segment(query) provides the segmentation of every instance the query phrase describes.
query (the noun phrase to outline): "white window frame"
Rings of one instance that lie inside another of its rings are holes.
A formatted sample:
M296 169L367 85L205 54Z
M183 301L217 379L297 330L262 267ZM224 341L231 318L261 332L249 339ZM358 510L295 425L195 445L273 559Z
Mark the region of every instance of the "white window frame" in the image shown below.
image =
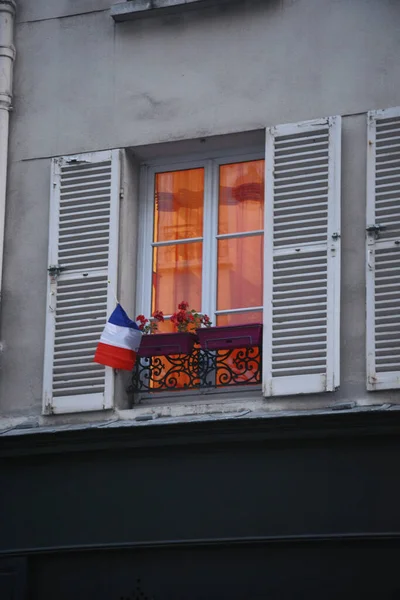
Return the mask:
M221 235L217 233L218 221L219 167L226 164L237 163L259 160L265 160L265 150L260 148L238 153L211 154L193 159L178 158L170 162L156 160L141 166L139 211L138 266L136 314L144 313L147 317L151 310L151 283L154 216L154 183L156 174L165 172L198 168L204 168L204 210L203 235L201 239L203 246L203 264L211 265L206 278L204 268L202 275L202 298L201 307L192 307L210 316L211 320L215 326L216 315L221 314L259 310L263 311L263 302L260 307L255 307L216 311L217 295L217 241L222 238L255 236L257 231ZM181 243L193 242L193 238L175 241ZM162 305L156 308L162 310ZM172 240L165 244L171 244ZM263 229L258 232L264 233Z

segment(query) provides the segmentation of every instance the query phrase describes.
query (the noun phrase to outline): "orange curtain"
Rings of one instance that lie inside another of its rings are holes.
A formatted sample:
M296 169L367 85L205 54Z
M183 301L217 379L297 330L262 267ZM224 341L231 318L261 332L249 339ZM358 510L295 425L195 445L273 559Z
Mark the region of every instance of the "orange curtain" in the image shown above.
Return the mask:
M232 234L232 237L218 240L218 277L217 310L237 309L262 306L263 274L263 235L259 233L243 237L234 234L256 232L263 229L264 201L264 160L257 160L220 166L219 193L218 234ZM262 319L260 311L246 312L220 315L217 320L217 324L237 324L249 322L258 322Z
M204 168L157 173L155 183L154 242L164 242L153 250L153 275L152 310L161 309L166 314L172 314L181 300L187 300L192 308L201 310L202 280L202 260L203 242L194 240L203 236L204 179ZM255 232L263 230L264 198L264 159L224 165L220 166L219 179L218 234L233 234L228 238L218 240L217 290L217 311L261 306L263 285L263 235ZM218 317L217 325L261 321L260 312L223 314ZM252 234L244 237L236 235L244 232ZM163 330L171 330L170 324L166 323ZM175 243L183 239L184 243Z
M155 184L154 242L166 242L165 245L155 247L153 253L153 275L152 310L160 309L166 314L171 314L176 311L179 302L186 299L192 308L201 310L202 280L202 241L189 241L203 236L204 174L204 168L156 174ZM166 332L173 329L167 321L161 330ZM177 245L176 240L189 240Z

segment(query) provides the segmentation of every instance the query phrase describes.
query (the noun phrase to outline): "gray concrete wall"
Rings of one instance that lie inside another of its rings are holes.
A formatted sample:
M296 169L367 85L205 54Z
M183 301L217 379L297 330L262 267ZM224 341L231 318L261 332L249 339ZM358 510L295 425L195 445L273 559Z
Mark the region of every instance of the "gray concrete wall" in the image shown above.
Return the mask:
M46 282L49 173L51 156L110 148L132 147L260 129L269 125L339 114L343 116L342 240L343 244L342 305L342 391L313 403L353 399L362 402L396 401L398 393L366 395L365 388L365 288L364 259L366 110L400 105L400 3L396 0L250 0L170 16L115 24L109 13L110 0L37 0L19 0L16 33L15 95L11 126L3 299L0 336L4 343L0 384L0 414L40 414Z
M107 10L57 19L79 3L65 0L33 2L21 0L19 14L42 20L18 23L16 39L18 54L15 76L15 103L11 147L15 160L142 144L260 128L269 125L335 114L346 114L399 104L400 54L399 26L400 5L394 0L355 0L351 2L334 0L280 0L246 1L219 8L199 10L163 19L154 18L115 24ZM94 3L86 0L78 6L93 7ZM37 17L32 7L37 4Z

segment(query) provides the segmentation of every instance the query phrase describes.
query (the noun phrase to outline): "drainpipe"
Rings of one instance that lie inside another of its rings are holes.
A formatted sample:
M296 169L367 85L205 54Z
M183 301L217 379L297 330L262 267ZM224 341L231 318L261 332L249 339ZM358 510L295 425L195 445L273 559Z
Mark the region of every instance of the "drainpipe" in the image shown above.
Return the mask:
M4 241L5 207L6 203L6 184L8 155L9 111L11 110L12 94L12 82L13 64L15 56L15 49L13 43L13 34L16 5L14 0L0 0L0 298L1 300L3 263Z

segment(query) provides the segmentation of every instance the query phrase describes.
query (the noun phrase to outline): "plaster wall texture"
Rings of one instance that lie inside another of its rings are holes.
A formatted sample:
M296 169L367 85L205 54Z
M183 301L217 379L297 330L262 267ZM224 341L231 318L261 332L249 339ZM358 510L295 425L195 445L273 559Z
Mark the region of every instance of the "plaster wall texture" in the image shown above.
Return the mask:
M150 147L171 142L171 152L177 141L263 129L267 126L339 114L343 116L342 183L342 291L341 390L321 397L276 401L276 406L306 406L310 400L315 407L342 400L362 403L397 402L398 392L366 394L365 388L365 222L366 110L400 105L400 5L396 0L271 0L248 0L157 18L115 24L109 13L111 0L37 0L19 0L16 33L17 60L15 65L14 108L11 119L9 176L7 201L3 303L1 309L1 340L0 415L40 414L45 319L50 157L109 148L130 148L140 157L140 146ZM132 202L137 202L137 184L132 183Z

